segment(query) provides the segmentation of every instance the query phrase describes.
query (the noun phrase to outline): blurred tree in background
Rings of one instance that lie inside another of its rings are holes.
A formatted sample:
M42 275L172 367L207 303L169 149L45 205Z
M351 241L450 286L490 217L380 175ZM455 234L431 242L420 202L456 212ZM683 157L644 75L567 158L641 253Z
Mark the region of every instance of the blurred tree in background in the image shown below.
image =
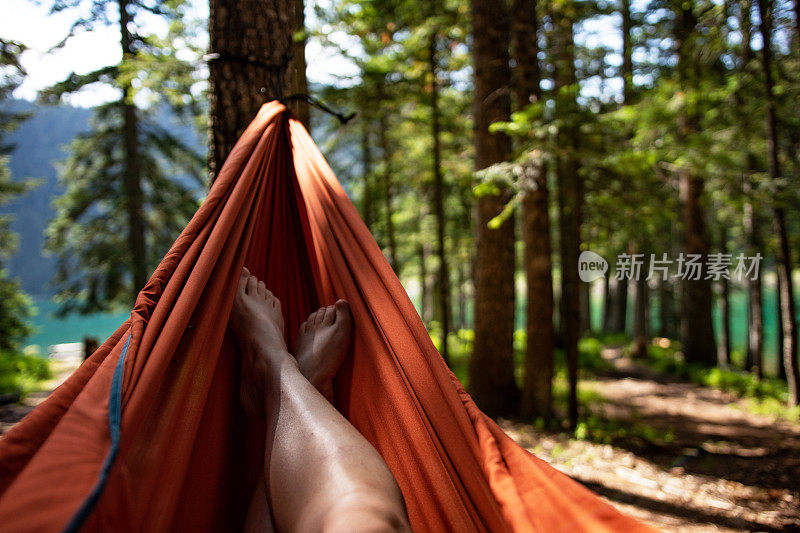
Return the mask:
M17 351L21 348L21 344L32 331L28 321L33 312L30 299L21 289L18 280L10 279L2 263L17 249L17 237L10 229L12 215L0 215L0 352ZM14 130L27 116L0 108L0 205L6 204L15 197L24 193L36 184L33 180L18 179L12 180L8 165L8 155L14 148L4 142L4 137ZM19 62L19 57L25 48L22 43L0 39L0 103L6 101L20 84L25 73Z
M203 158L170 130L157 124L153 116L168 109L178 116L189 118L200 111L194 87L199 79L190 30L185 21L186 1L148 2L141 0L94 0L88 13L80 0L58 0L50 7L53 13L67 11L79 13L62 45L76 34L101 26L118 25L121 45L120 62L85 74L72 73L67 79L42 92L41 99L55 104L64 96L95 84L107 85L119 91L119 99L96 107L90 131L80 135L73 141L60 174L65 193L56 200L57 215L47 229L47 248L58 255L58 270L54 280L63 312L89 312L109 309L115 304L130 305L158 262L197 208L197 188L202 182ZM144 18L157 19L167 26L166 36L139 33Z

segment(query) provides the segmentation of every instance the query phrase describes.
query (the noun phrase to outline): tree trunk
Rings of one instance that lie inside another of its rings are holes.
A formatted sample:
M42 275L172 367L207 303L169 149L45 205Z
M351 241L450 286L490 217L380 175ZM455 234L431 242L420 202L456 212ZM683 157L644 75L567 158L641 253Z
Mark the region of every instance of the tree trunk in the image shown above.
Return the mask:
M514 379L513 338L515 305L514 283L515 261L514 217L509 217L499 228L488 228L489 221L499 214L510 197L510 191L502 190L500 194L483 196L477 199L475 211L475 258L474 269L475 291L475 333L474 348L470 364L470 390L477 404L490 416L514 414L519 404L519 391ZM473 25L475 166L479 170L508 159L511 153L510 139L503 133L489 133L488 128L492 122L508 120L510 115L509 16L504 2L489 0L471 0Z
M611 315L609 331L616 333L626 333L626 328L629 279L623 279L619 280L615 278Z
M776 276L776 353L778 372L778 378L784 381L788 381L787 378L786 366L783 358L784 348L784 339L782 327L783 321L783 315L780 295L781 293L781 288L780 277Z
M748 305L748 341L747 352L748 370L754 366L759 369L759 373L763 373L763 340L764 336L762 302L762 288L761 277L747 279ZM757 236L757 231L753 225L745 222L745 231L752 250L753 243L760 240ZM755 215L751 202L746 202L745 207L746 213L750 210L750 217L746 215L745 220Z
M539 48L538 41L538 20L536 0L513 0L512 34L513 54L516 65L515 69L516 97L517 110L521 110L532 102L540 102L542 98L541 81L541 71L538 59Z
M468 269L467 262L463 262L457 269L458 273L458 290L459 300L458 304L459 312L459 327L466 330L469 326L467 319L467 315L468 297L467 293Z
M148 267L145 235L144 202L139 151L139 125L136 107L133 102L133 88L130 82L125 81L122 88L123 125L125 153L125 167L123 173L123 183L128 222L128 241L130 256L130 265L133 282L132 300L137 294L146 285L148 278ZM123 59L132 58L135 54L132 36L129 29L131 18L128 10L129 0L118 0L120 18L121 44Z
M640 275L635 281L635 293L633 323L633 343L632 356L636 358L643 358L647 356L647 348L649 337L648 311L649 307L649 290L647 278L649 254L645 253Z
M579 286L580 310L579 321L580 327L579 331L581 336L591 333L591 284L587 283L581 282Z
M292 59L290 71L293 76L293 81L291 89L291 93L308 94L308 85L306 73L305 47L307 41L305 33L304 14L304 0L291 0L291 4L293 23L292 50ZM305 100L294 100L288 104L298 119L302 122L306 129L310 131L310 111L308 102Z
M421 238L417 243L416 248L416 253L419 265L420 301L420 314L424 324L429 328L430 327L432 311L431 299L431 295L427 265L427 258L428 254L427 245ZM418 234L421 234L421 228Z
M526 328L528 340L525 357L525 375L522 394L522 414L527 418L541 417L548 421L552 414L552 385L555 339L553 324L553 296L550 225L548 210L549 200L544 166L531 165L531 183L526 188L522 202L522 231L525 248L524 258L527 283L527 303Z
M659 335L665 338L672 339L676 338L675 323L675 312L674 285L669 282L669 280L662 277L659 283L660 327Z
M762 368L763 354L763 324L762 301L762 285L760 276L754 279L751 277L746 280L747 285L748 305L747 321L748 339L744 368L748 371L757 368ZM743 226L748 253L751 257L760 252L760 240L758 226L758 216L752 200L752 178L749 172L745 179L744 187Z
M547 421L552 417L552 385L555 338L553 324L554 311L549 210L549 196L546 169L539 153L526 167L521 206L521 215L527 294L526 330L528 340L525 356L525 370L522 394L522 415L527 418L542 418ZM516 62L516 94L517 108L521 109L533 102L541 101L542 95L540 84L541 76L538 58L538 19L536 11L536 0L514 0L512 31L513 49Z
M714 366L717 360L717 353L712 314L713 295L710 280L704 279L705 273L701 272L700 279L682 279L681 337L684 355L687 361ZM700 262L705 264L709 250L709 242L706 228L704 200L704 181L684 167L678 171L678 177L682 207L684 253L700 255ZM675 45L678 52L677 77L679 86L689 90L697 90L693 85L697 79L696 59L694 55L692 35L696 30L697 20L693 12L691 3L683 3L676 14ZM697 129L697 117L685 107L679 111L678 124L678 140L684 143Z
M389 249L389 261L391 266L395 273L399 276L399 266L397 252L397 247L393 217L393 184L392 167L393 151L387 135L389 125L385 110L379 114L379 137L383 159L383 172L382 172L385 228L387 241Z
M437 57L437 34L434 30L431 36L429 47L429 67L432 80L431 100L433 159L433 211L436 221L436 254L439 260L438 277L436 285L438 304L438 317L442 327L443 338L441 352L445 362L449 361L447 339L451 326L450 283L445 239L446 235L445 190L444 178L441 165L440 120Z
M259 0L210 0L209 33L210 44L209 77L209 171L213 180L238 138L266 101L288 95L294 78L290 68L292 53L292 31L294 19L293 0L277 0L270 2Z
M568 397L568 415L571 428L577 426L578 409L577 400L578 342L580 337L579 280L577 273L580 239L581 198L582 194L577 162L569 157L559 161L559 217L561 228L560 241L562 264L561 318L564 347L568 369L569 392Z
M794 406L800 405L800 372L798 368L797 351L798 334L796 316L796 307L793 288L790 248L784 208L779 197L773 208L773 229L778 237L777 272L780 283L780 297L782 316L783 348L783 357L789 389L789 405ZM768 167L770 179L774 182L780 182L780 169L778 155L778 143L776 127L774 83L772 69L772 53L771 49L772 35L773 2L769 0L758 0L757 5L761 22L760 29L763 44L761 56L765 93L765 121Z
M701 273L700 279L683 279L683 291L681 321L681 337L684 355L687 361L701 363L712 367L717 361L717 354L712 315L712 293L710 280L702 279L705 275ZM684 227L684 249L686 254L699 254L704 263L709 251L704 216L705 212L702 206L703 196L703 180L691 175L685 170L680 170L680 186Z
M575 119L577 103L572 92L557 93L555 113L565 124L558 131L558 145L564 149L557 162L561 263L562 267L561 292L561 328L567 365L569 389L568 394L568 414L570 426L576 427L578 415L577 390L578 364L578 343L580 336L580 281L577 267L580 250L583 195L583 183L579 173L579 162L576 157L579 152L579 131ZM554 26L555 83L556 90L574 86L577 82L576 75L573 25L574 6L570 3L555 7L552 17Z
M633 99L633 75L632 46L631 37L633 25L630 8L630 0L621 0L621 7L620 11L622 18L622 56L623 60L622 67L623 89L624 104L631 104Z
M720 344L718 348L717 361L719 366L728 367L731 363L731 346L730 313L729 280L723 277L719 280L720 292L719 303L721 318ZM727 230L723 227L721 231L719 251L724 254L727 254ZM761 377L759 369L759 378Z
M374 219L374 210L372 186L372 165L373 167L370 133L370 121L362 116L361 125L362 129L361 134L361 145L363 184L361 204L362 217L367 227L371 229Z
M756 368L760 378L763 374L763 344L764 334L762 301L763 293L761 277L746 279L748 300L747 329L748 334L744 368L749 371ZM746 156L747 168L743 183L743 228L746 250L751 257L762 251L763 243L761 238L758 211L755 205L755 195L753 177L757 164L752 150L748 147ZM752 0L741 0L739 16L742 38L739 67L740 75L745 76L753 56L751 44L752 36ZM737 106L744 106L745 99L738 90L735 99ZM751 125L751 121L743 121L742 127L746 132Z
M603 332L609 332L611 313L611 296L610 275L603 276L603 306L601 330Z

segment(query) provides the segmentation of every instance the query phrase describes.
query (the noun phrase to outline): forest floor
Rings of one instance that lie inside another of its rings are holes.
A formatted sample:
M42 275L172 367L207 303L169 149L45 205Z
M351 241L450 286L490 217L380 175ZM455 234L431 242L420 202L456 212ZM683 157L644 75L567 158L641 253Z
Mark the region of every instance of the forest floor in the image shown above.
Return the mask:
M681 381L632 362L619 349L605 348L602 355L614 368L580 382L585 408L584 419L589 420L585 436L579 440L570 434L549 432L528 424L501 420L501 426L523 446L605 498L621 510L665 531L722 532L745 531L800 531L800 424L755 414L747 410L743 401L730 394ZM47 389L30 395L21 404L0 406L0 434L6 431L36 406L73 371L77 363L61 362L54 369L54 378Z
M605 348L602 355L614 368L579 383L582 390L595 398L585 409L584 415L590 419L588 435L580 440L563 433L552 433L527 424L501 420L501 425L515 440L538 456L604 497L619 509L665 531L721 532L738 531L800 531L800 424L755 414L747 410L744 401L718 390L700 387L651 370L624 357L620 349Z
M0 405L0 435L7 431L14 425L48 397L51 392L65 381L78 367L82 361L81 359L70 358L61 360L51 360L50 365L53 378L42 384L42 389L27 395L21 402L13 404Z

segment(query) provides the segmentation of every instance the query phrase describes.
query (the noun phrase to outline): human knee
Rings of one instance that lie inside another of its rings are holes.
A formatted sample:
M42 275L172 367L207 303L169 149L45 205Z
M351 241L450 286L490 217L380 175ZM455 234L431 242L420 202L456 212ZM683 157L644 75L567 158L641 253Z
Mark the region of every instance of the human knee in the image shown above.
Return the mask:
M402 532L411 531L402 501L395 501L389 498L379 496L363 494L351 494L337 500L323 516L320 531L324 533L356 532L363 533Z

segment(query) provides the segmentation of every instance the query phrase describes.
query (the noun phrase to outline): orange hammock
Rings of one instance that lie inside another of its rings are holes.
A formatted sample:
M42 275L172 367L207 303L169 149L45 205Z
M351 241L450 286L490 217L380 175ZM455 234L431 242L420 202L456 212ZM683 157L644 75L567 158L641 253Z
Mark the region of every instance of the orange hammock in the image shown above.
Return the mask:
M0 439L0 529L18 531L92 530L117 531L224 531L240 529L261 466L265 428L242 413L237 394L238 355L226 327L239 274L244 264L282 300L290 346L303 319L320 305L348 299L356 324L353 353L336 378L336 406L383 456L401 487L415 531L647 531L646 527L614 510L590 491L515 444L491 419L481 413L443 362L404 289L307 131L277 101L264 105L232 151L202 206L171 248L137 299L130 318L50 397Z

